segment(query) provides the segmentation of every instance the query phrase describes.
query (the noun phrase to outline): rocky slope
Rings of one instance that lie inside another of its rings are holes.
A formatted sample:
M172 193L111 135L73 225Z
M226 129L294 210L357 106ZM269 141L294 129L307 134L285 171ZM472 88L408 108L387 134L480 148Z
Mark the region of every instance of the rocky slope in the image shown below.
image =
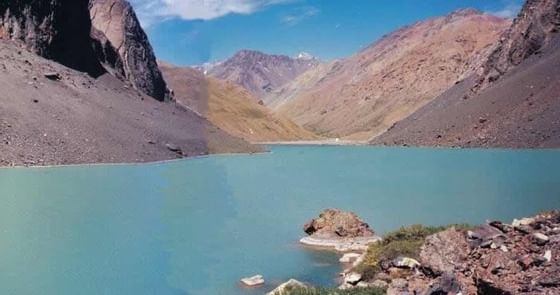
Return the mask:
M193 110L230 134L240 137L252 142L275 141L291 141L316 139L317 137L310 132L300 127L289 120L277 115L272 114L267 108L259 104L252 94L240 86L228 81L222 81L209 77L205 77L203 73L195 69L178 67L160 62L160 67L166 80L174 92L177 102Z
M158 68L155 56L147 37L140 24L131 5L125 0L90 0L89 8L92 26L92 37L98 57L106 69L114 75L131 83L133 87L148 95L160 100L168 99L169 93L161 73Z
M315 132L333 137L341 137L364 140L383 132L395 122L409 115L457 82L472 73L483 62L500 35L509 26L509 21L472 10L460 10L449 15L420 22L391 33L354 56L344 60L334 62L319 69L312 69L316 73L304 74L294 81L296 86L288 85L279 91L288 94L292 99L286 99L281 95L275 95L274 101L286 101L278 106L277 111Z
M247 89L259 99L263 99L267 94L290 81L318 63L315 59L304 56L300 58L292 58L282 55L269 55L261 52L249 50L242 50L229 59L222 63L215 65L207 70L207 74L212 77L233 82Z
M453 228L429 236L421 248L419 266L415 266L415 272L406 267L399 268L387 263L384 271L376 276L389 281L387 294L402 294L406 292L410 294L478 294L482 295L499 294L560 294L560 215L557 211L515 221L511 224L494 221L467 232L457 230Z
M38 56L21 48L18 42L0 40L0 136L0 166L21 165L44 165L90 163L143 162L222 152L241 152L262 151L259 147L252 146L242 140L229 135L192 111L173 103L162 103L150 98L131 88L107 73L95 80L89 76Z
M519 16L501 40L481 69L481 73L474 75L451 88L432 102L397 124L387 132L371 142L375 144L478 147L560 147L560 101L558 95L560 91L560 37L558 33L560 26L560 0L531 0L526 2Z

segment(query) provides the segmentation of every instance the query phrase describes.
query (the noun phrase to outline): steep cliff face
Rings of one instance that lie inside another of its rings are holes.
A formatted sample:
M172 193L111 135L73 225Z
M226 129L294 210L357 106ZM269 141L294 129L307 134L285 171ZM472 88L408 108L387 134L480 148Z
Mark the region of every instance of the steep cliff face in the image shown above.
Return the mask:
M20 0L16 1L0 1L0 38L5 39L17 40L23 42L28 49L44 57L54 60L72 68L89 73L93 76L99 76L104 72L91 47L91 41L90 36L91 24L89 20L88 0Z
M145 33L141 27L132 7L126 0L90 0L89 6L92 26L92 38L95 42L94 48L106 70L130 82L137 89L159 100L165 100L168 96L167 86L157 65L156 59L152 48Z
M539 53L541 49L550 43L552 37L560 28L560 2L556 0L528 0L510 28L503 36L495 49L491 54L483 67L483 72L478 83L473 89L475 92L484 88L501 77L510 69L518 65L533 54Z

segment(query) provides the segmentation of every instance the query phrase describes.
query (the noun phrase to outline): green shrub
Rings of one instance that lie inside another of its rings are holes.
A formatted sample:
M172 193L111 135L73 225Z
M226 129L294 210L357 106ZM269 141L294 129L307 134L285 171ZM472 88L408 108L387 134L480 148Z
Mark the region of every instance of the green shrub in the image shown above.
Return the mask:
M377 288L358 288L345 290L335 289L329 289L307 288L295 288L287 291L282 295L383 295L386 293L385 290Z

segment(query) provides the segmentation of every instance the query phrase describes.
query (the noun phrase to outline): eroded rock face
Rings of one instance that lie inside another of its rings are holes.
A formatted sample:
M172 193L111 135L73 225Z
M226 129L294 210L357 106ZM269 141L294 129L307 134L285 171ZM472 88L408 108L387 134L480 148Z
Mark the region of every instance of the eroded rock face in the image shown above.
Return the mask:
M439 274L454 271L456 267L465 261L469 252L469 247L464 233L452 228L428 237L421 249L420 256L422 265L428 268L433 272Z
M169 91L158 67L154 53L146 35L141 26L131 5L125 0L89 0L89 6L92 28L91 36L94 41L96 52L105 69L113 74L130 82L137 89L159 100L164 100L169 97Z
M336 238L345 238L368 237L374 236L374 233L367 223L363 222L357 215L351 212L346 212L336 209L326 209L316 218L305 224L303 230L309 235L319 238L325 238L329 239Z
M89 20L88 0L23 0L19 1L0 1L0 38L22 41L28 49L42 56L56 61L74 69L86 72L95 77L101 75L104 71L96 57L91 46L90 36L91 24Z
M479 84L473 89L477 91L484 88L491 83L497 80L510 69L518 65L524 60L530 56L539 52L539 50L548 44L554 34L556 34L560 28L560 0L527 0L522 10L510 28L502 37L497 47L490 55L487 62L483 67L484 71Z

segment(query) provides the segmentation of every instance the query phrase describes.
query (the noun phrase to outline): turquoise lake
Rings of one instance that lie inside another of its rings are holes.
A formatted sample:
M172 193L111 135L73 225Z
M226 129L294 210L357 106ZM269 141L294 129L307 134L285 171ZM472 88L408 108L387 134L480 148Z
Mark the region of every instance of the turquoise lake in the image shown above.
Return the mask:
M488 219L501 219L507 221L536 213L541 210L560 208L560 150L458 150L365 147L275 146L269 154L217 156L156 164L43 168L0 168L0 294L136 294L241 295L263 294L287 279L294 278L311 283L334 286L336 275L340 270L337 254L304 249L296 242L303 236L302 225L323 209L332 207L355 211L380 234L404 225L419 223L437 225L452 223L481 223ZM267 281L266 287L253 290L240 288L239 278L262 273Z

